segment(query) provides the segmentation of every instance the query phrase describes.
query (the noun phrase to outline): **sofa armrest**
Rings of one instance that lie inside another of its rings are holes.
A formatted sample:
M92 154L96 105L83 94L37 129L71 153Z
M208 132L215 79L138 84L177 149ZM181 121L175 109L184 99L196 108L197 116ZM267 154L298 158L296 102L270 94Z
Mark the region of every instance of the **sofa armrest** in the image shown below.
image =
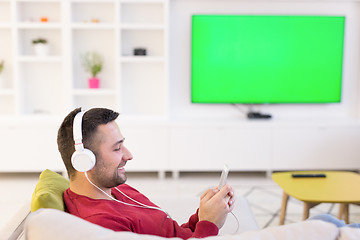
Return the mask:
M360 239L360 229L358 228L347 227L343 227L341 228L340 229L340 233L339 240L356 240Z
M235 206L232 212L233 214L229 214L224 225L220 230L220 235L239 233L245 232L248 231L254 231L259 230L259 227L254 215L251 209L250 205L245 197L241 196L236 198Z
M23 205L9 221L9 222L5 224L5 226L1 229L0 233L1 237L4 237L4 239L13 240L23 239L24 237L24 227L25 221L29 214L31 213L30 210L31 201L29 200Z

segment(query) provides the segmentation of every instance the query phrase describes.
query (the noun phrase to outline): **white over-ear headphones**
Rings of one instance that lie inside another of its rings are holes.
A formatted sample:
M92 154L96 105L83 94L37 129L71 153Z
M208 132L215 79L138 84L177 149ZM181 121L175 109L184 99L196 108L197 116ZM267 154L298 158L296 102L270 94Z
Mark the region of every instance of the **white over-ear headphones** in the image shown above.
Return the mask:
M91 184L111 199L115 201L126 205L135 207L153 209L161 211L165 213L170 218L171 218L169 214L165 211L160 208L146 205L135 200L128 196L117 188L115 187L116 190L129 199L138 205L133 204L124 202L117 199L113 197L100 188L89 179L87 172L93 168L96 162L96 158L94 153L91 150L84 148L82 141L82 122L83 116L86 111L80 111L75 115L73 123L73 134L75 145L75 151L71 158L72 165L74 169L80 172L84 172L85 177L89 182Z
M95 155L91 150L84 148L82 141L82 122L83 116L85 113L85 111L81 111L76 114L76 115L73 122L73 134L75 145L75 151L72 156L71 158L71 162L74 169L80 172L86 172L92 169L96 163L96 159Z

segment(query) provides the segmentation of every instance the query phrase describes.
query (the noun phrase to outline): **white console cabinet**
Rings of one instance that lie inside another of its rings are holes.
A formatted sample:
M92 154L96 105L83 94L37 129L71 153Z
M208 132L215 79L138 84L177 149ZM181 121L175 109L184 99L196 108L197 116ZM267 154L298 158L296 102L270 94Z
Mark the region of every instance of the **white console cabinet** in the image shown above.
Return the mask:
M264 171L268 172L282 170L337 170L341 169L346 170L360 169L360 123L335 123L302 122L246 121L233 122L207 123L189 123L173 124L170 130L170 167L175 171L219 171L225 163L234 171Z
M271 167L271 155L272 151L271 144L271 129L261 124L246 124L239 122L238 124L234 123L226 124L217 123L213 124L173 124L170 131L170 150L171 168L177 171L199 171L203 170L212 171L219 171L225 163L233 170L243 171L266 170Z
M196 122L176 123L167 121L130 119L126 119L120 115L118 122L121 131L126 140L125 145L132 152L134 159L126 164L126 170L138 172L151 171L159 172L161 177L167 171L175 173L197 171L220 171L224 163L233 171L262 171L267 172L283 170L355 170L360 169L360 123L333 123L329 124L315 123L283 123L268 121L211 122L205 123ZM39 118L28 121L15 121L11 122L2 120L0 129L1 133L0 141L3 156L0 162L0 172L17 172L40 171L46 167L58 171L63 171L64 167L56 146L56 136L61 120Z
M301 125L297 126L282 126L273 129L273 146L272 169L276 170L299 169L303 169L307 170L314 169L345 169L360 169L360 124L325 124Z
M1 149L0 172L38 172L48 168L52 169L55 171L64 171L65 169L56 145L57 131L59 124L56 120L51 121L39 119L26 120L13 119L9 120L0 120L0 143Z

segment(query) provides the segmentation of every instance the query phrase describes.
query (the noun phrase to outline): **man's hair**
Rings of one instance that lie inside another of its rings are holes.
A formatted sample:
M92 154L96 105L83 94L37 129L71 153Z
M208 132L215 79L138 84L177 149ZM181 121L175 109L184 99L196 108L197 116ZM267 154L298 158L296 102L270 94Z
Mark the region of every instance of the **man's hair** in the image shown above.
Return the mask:
M113 121L118 117L119 113L113 111L109 109L103 108L94 108L89 110L83 115L82 124L82 129L83 143L84 147L90 150L94 153L97 158L98 154L98 150L97 147L99 139L96 138L97 128L99 125L106 124ZM68 173L70 180L74 177L76 172L71 163L71 156L75 151L73 135L73 122L75 117L77 113L81 111L81 108L77 108L66 116L61 125L58 131L57 139L58 149L60 153Z

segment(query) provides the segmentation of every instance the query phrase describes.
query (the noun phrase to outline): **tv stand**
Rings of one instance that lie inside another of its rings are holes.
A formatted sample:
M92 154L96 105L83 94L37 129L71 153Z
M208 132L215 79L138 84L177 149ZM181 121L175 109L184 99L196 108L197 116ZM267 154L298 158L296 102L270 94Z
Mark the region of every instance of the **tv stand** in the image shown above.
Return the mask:
M248 119L271 119L272 116L268 114L263 114L259 112L249 112L247 115Z

